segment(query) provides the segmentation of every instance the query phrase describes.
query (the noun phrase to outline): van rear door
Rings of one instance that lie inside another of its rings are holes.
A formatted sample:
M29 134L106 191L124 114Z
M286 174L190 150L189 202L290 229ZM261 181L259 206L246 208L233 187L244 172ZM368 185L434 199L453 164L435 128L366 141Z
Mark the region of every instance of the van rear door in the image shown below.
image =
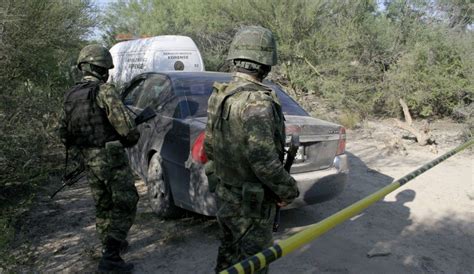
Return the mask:
M154 56L154 60L153 67L154 71L204 71L204 67L201 56L199 51L189 50L179 50L175 51L169 50L160 50L155 52Z

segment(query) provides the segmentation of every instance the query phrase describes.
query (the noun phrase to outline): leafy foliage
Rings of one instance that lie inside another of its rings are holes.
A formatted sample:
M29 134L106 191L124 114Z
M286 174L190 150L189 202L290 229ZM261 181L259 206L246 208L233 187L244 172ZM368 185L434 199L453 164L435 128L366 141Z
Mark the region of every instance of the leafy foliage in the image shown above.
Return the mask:
M0 239L0 248L7 243L17 216L31 203L35 189L49 181L51 175L58 174L62 168L63 150L54 131L62 101L62 93L73 80L71 70L78 52L83 44L85 36L94 22L93 11L88 1L76 0L59 1L51 0L36 1L20 0L3 0L0 6L0 75L0 204L1 211L0 220L0 235L6 236Z
M272 29L278 41L280 65L274 68L272 77L288 87L291 94L297 97L308 110L319 115L333 111L339 112L336 119L348 126L354 126L359 120L369 116L399 115L398 98L404 98L415 117L453 116L468 120L471 130L465 134L472 137L474 113L472 105L474 98L473 6L470 0L351 0L332 1L326 0L236 0L119 0L107 7L101 26L104 42L110 46L115 43L115 34L126 33L138 36L177 34L190 36L200 47L208 70L218 70L224 67L224 62L231 39L237 30L246 25L261 25ZM0 246L7 244L12 233L12 226L22 208L28 207L35 190L61 171L62 165L62 148L54 134L63 92L74 80L73 68L77 54L97 20L95 11L88 0L2 0L0 4L0 206ZM331 109L321 112L321 101Z
M396 101L401 97L407 100L409 107L414 114L424 117L436 116L448 116L459 104L463 104L463 99L467 96L472 98L474 94L472 79L467 76L472 73L472 63L467 63L465 52L469 51L469 46L458 43L456 36L449 39L443 37L444 33L436 32L431 33L422 40L414 44L410 50L402 56L396 66L392 70L387 73L387 83L386 97L392 113L398 110Z
M2 48L0 62L0 80L3 85L8 83L7 88L14 89L14 85L29 81L36 84L59 86L70 80L68 76L69 67L74 60L74 52L79 49L86 30L92 26L92 18L88 15L91 11L87 1L74 0L64 1L31 1L23 0L17 1L7 0L2 2L0 23L2 23L0 44Z
M472 5L468 1L388 0L384 1L360 0L351 1L301 0L292 1L276 0L263 1L255 0L244 0L240 1L196 0L167 1L161 0L121 0L111 6L104 17L105 40L112 44L117 33L128 33L138 36L149 36L171 34L188 35L194 39L203 53L207 70L218 70L223 64L227 50L234 33L243 25L261 25L271 29L278 39L280 67L276 69L280 80L295 90L297 95L306 100L308 93L315 100L325 100L334 109L339 109L346 113L355 112L362 118L372 115L399 115L400 108L397 102L400 97L407 101L415 117L448 116L461 104L470 104L462 98L472 98L474 87L472 80L472 43L473 39L472 24Z

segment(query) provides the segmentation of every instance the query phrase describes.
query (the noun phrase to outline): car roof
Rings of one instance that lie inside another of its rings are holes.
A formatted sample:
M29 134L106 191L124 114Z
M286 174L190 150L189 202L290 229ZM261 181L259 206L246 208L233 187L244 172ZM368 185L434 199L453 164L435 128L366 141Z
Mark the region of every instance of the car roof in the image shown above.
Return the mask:
M137 78L142 78L147 77L151 75L165 75L173 81L174 80L185 79L201 78L221 79L225 79L228 81L231 79L232 75L231 73L217 72L206 71L200 72L195 72L173 71L168 71L170 72L164 71L166 72L148 72L140 74L134 77L134 79Z
M129 87L135 82L139 79L147 79L151 76L156 75L160 75L165 76L170 79L174 83L179 82L183 80L187 83L192 83L195 78L197 83L207 79L209 81L226 83L232 80L232 73L216 72L207 71L197 72L170 71L165 71L163 72L150 72L142 73L136 76L130 81L129 81L127 86ZM310 116L297 102L275 83L270 81L264 80L263 83L273 88L277 92L277 96L280 92L284 96L288 98L289 101L297 105L299 110L303 111L302 112L301 116ZM126 86L124 90L128 89Z
M229 82L232 77L232 73L214 72L208 71L196 72L172 71L164 71L160 72L147 72L141 73L135 76L122 87L123 90L127 90L131 86L137 81L141 79L147 79L153 75L163 75L169 78L173 83L175 79L176 80L185 79L187 80L208 78L216 81Z
M147 72L139 74L129 81L126 86L134 82L138 79L145 79L152 75L164 75L168 77L171 81L184 79L188 80L197 79L203 79L207 78L216 81L229 82L232 78L232 73L205 71L188 72L182 71L165 71L161 72ZM277 84L269 80L264 79L263 83L271 86L277 86Z

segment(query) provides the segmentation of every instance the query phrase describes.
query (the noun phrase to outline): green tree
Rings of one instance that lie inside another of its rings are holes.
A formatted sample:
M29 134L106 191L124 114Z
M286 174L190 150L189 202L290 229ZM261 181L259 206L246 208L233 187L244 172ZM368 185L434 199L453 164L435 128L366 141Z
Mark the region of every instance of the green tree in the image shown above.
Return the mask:
M59 1L48 0L44 1L12 0L3 0L0 9L0 46L2 50L0 54L0 82L9 89L14 89L15 85L30 82L37 84L63 83L66 76L63 71L69 71L71 59L82 45L84 36L93 24L93 12L88 1L75 0Z
M12 225L16 220L16 214L29 205L37 186L50 182L50 175L58 174L62 169L63 149L55 135L55 129L64 91L73 82L71 70L79 49L84 45L84 41L94 24L94 12L88 0L44 0L40 1L18 0L2 0L0 4L0 209L0 256L1 260L10 258L8 253L2 253L2 249L12 235Z
M474 17L474 2L471 0L437 0L435 2L438 8L445 13L445 17L447 17L448 23L450 28L458 28L464 31L466 31L468 27L472 25Z
M334 1L324 0L297 0L293 1L275 0L220 0L184 0L171 2L162 0L122 0L110 7L105 16L106 40L113 43L113 35L120 33L130 33L138 36L143 35L181 34L190 36L195 40L203 54L208 71L219 69L223 63L232 36L243 25L261 25L272 30L277 38L280 65L274 69L273 76L293 90L296 97L303 97L302 104L317 115L317 105L308 100L308 96L315 101L325 100L335 110L355 112L362 117L373 115L397 115L399 111L398 97L410 98L410 105L418 116L450 115L452 111L472 89L472 82L468 76L472 74L472 46L467 46L472 39L472 31L468 28L473 5L463 0L450 1L440 0L385 0L382 8L373 0ZM462 25L465 31L460 33L446 21ZM459 10L457 19L444 19L455 10Z

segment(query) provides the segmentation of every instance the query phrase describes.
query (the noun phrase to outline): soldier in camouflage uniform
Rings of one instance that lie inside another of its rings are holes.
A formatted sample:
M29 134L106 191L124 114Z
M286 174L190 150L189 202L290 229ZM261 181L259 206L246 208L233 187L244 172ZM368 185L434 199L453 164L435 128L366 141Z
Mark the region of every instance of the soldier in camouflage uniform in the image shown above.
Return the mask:
M83 73L82 81L78 83L66 92L60 128L60 135L67 148L71 147L79 150L85 163L89 183L95 203L96 211L96 227L103 246L102 257L98 266L99 271L129 271L133 269L133 264L124 262L120 255L121 249L128 245L126 239L128 232L134 221L138 196L133 176L123 147L134 145L138 141L139 137L134 121L129 115L114 85L106 83L109 69L113 68L112 57L107 49L99 45L89 45L81 50L78 60L78 67Z
M221 231L217 262L216 272L222 271L235 263L272 245L272 229L277 203L281 206L288 204L299 195L295 180L285 171L283 166L285 135L284 118L279 100L272 89L261 83L276 62L276 45L271 31L261 27L248 27L237 33L232 42L227 59L232 61L234 68L233 80L228 84L215 83L213 92L209 100L208 117L206 130L205 149L210 162L205 166L210 186L214 185L219 206L217 218ZM258 273L266 273L269 268L265 268Z

